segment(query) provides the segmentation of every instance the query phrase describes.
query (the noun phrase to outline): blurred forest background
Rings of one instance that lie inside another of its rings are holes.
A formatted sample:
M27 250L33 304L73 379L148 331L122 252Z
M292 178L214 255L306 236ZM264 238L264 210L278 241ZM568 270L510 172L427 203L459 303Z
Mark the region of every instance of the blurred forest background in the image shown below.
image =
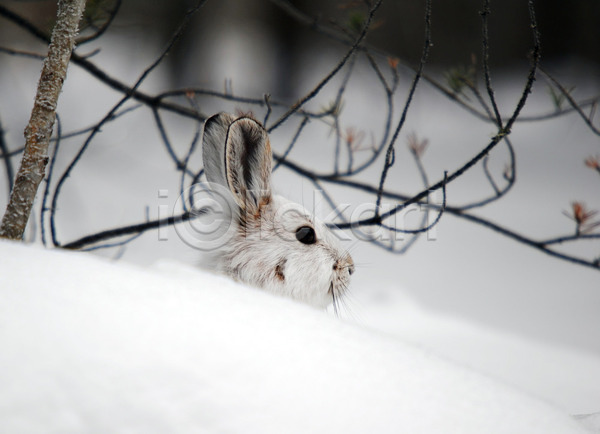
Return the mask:
M308 54L315 50L323 51L340 49L339 44L326 39L282 10L279 0L221 0L206 2L203 13L195 15L190 31L186 32L164 64L170 68L171 86L176 87L195 81L200 85L212 76L214 64L207 62L213 51L210 42L218 43L217 39L235 29L244 34L258 55L268 58L263 71L271 80L270 91L277 96L295 95L294 86ZM600 3L596 0L579 0L567 3L557 0L544 0L535 3L539 28L543 38L543 57L546 65L553 62L600 63ZM471 56L481 54L481 17L474 12L481 9L481 2L474 0L439 1L434 4L433 33L434 46L428 62L429 67L444 69L471 63ZM370 44L411 64L417 64L420 57L423 32L424 1L396 0L383 2L367 39ZM184 14L195 2L188 0L125 0L112 28L128 39L163 47ZM493 1L490 22L491 68L528 65L527 52L531 38L528 13L522 0ZM288 2L320 22L343 28L360 26L364 17L363 1L343 1L295 0ZM1 0L0 4L5 4L49 32L54 21L57 2L51 0ZM15 27L4 22L0 29L3 40L11 40ZM88 10L93 10L95 4L105 7L115 1L88 0Z
M554 259L492 231L446 214L440 222L436 243L420 242L406 255L394 256L363 242L352 253L363 265L354 276L353 293L373 291L385 286L397 286L427 306L529 336L598 353L600 348L600 272ZM309 91L338 62L349 46L313 29L321 23L354 41L365 19L366 1L209 0L194 17L179 41L141 89L151 95L167 90L194 87L259 99L268 93L287 108ZM600 155L599 138L564 101L553 104L550 81L539 75L522 117L549 116L544 122L518 120L510 137L517 152L518 186L500 201L477 211L482 216L536 239L571 234L575 224L565 216L573 200L587 201L588 209L600 209L598 175L584 166L584 159ZM150 110L145 107L104 128L80 165L57 212L62 241L68 241L92 232L139 222L145 209L156 211L158 189L177 191L180 178L166 154ZM406 145L406 135L414 132L431 143L424 159L432 180L438 180L446 170L453 170L478 153L496 132L493 122L476 118L423 80L411 105L408 123L396 145L398 156L388 188L406 193L424 188ZM542 66L553 73L579 102L600 95L600 0L535 1L542 51ZM125 0L106 35L76 51L130 87L163 48L194 2L187 0ZM493 0L489 17L490 72L502 115L510 114L523 89L531 61L532 35L526 1L519 0ZM431 54L424 70L445 87L447 72L475 65L482 94L482 0L433 1ZM366 40L388 78L392 75L387 61L396 58L413 69L400 67L393 123L397 121L423 50L425 0L386 0L378 10ZM22 131L29 115L39 71L39 60L1 54L0 59L0 118L10 150L22 146ZM58 110L68 133L96 124L122 96L78 67L70 67ZM344 125L370 132L379 133L385 117L383 88L364 57L357 62L344 103ZM186 246L157 243L156 233L142 237L129 245L123 259L148 264L162 256L184 257L191 263L197 263L197 252L181 254ZM292 155L306 167L328 168L330 161L314 159L314 143L329 147L335 139L325 122L312 121ZM49 34L55 19L56 0L0 0L0 5L25 17ZM448 187L451 204L465 204L494 193L479 166ZM8 20L0 20L0 46L43 54L47 46ZM180 154L188 150L189 136L199 124L194 119L169 119L168 131ZM306 179L289 178L284 171L275 182L283 194L300 202L290 186L308 189L315 187ZM566 252L596 259L600 253L597 238L565 247ZM117 0L88 0L87 19L102 21L103 10L115 4ZM499 183L509 154L501 145L493 153L490 166ZM247 107L217 98L202 104L204 114ZM274 149L280 153L297 129L292 122L275 132ZM64 168L83 140L78 136L61 149L56 170ZM310 103L313 113L330 103L338 88L329 87ZM340 201L372 200L372 196L356 197L341 190ZM378 181L381 163L368 173L370 183ZM585 115L595 111L596 103L588 101ZM248 107L262 117L265 107ZM0 199L3 208L5 189L1 184ZM331 87L340 85L340 73ZM84 26L82 36L93 33Z

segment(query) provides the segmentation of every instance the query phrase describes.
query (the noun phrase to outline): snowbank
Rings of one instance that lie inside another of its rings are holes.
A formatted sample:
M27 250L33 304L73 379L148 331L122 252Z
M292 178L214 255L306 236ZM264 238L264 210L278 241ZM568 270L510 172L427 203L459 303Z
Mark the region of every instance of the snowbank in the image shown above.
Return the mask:
M50 251L2 241L0 249L0 432L182 432L305 433L309 432L504 433L583 433L579 423L544 403L396 339L343 322L318 311L197 270L158 272L107 262L82 254Z
M433 352L489 375L528 393L539 397L570 414L593 413L600 409L600 358L597 354L535 339L501 330L429 309L416 302L398 287L383 285L368 291L353 291L352 297L359 305L353 309L358 324L387 333L404 341L416 344ZM536 311L531 311L532 318L536 318Z

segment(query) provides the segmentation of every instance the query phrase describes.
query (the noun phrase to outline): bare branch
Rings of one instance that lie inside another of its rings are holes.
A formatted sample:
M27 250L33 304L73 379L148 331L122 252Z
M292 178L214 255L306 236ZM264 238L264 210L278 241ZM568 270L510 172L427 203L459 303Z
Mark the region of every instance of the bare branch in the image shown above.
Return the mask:
M594 134L600 135L600 130L593 123L593 117L594 111L588 116L582 111L582 106L575 101L568 90L552 75L544 68L540 68L540 71L549 79L551 83L559 89L561 93L567 100L571 106L573 110L575 110ZM594 105L593 103L592 108L596 106L598 100L596 99Z
M481 13L483 24L482 28L483 38L482 40L483 44L483 55L484 77L488 94L494 113L494 120L498 127L502 127L502 119L496 101L493 88L492 89L489 65L489 47L488 16L491 12L490 7L490 0L484 0L484 9Z
M425 22L425 39L420 63L413 81L400 119L389 144L386 153L384 165L379 182L379 187L377 195L376 210L375 220L379 220L379 211L385 182L389 170L393 164L392 156L394 149L394 145L401 130L406 120L407 113L418 84L421 77L428 58L431 45L431 0L426 1ZM445 181L443 185L445 186Z
M375 13L382 3L383 0L379 0L371 7L366 21L361 32L350 49L338 63L329 74L328 74L306 95L297 102L282 116L274 124L267 128L267 132L271 132L279 126L293 114L299 110L302 106L315 97L328 82L339 72L358 49L366 36L371 24L373 17Z
M96 28L96 31L92 34L83 38L77 39L77 44L80 46L84 44L95 40L102 36L108 29L112 23L118 12L122 4L122 0L116 0L115 4L112 9L108 11L108 15L100 27ZM87 17L87 10L84 16L84 21Z
M373 17L382 1L365 1L368 13L360 26L355 22L352 32L342 25L303 13L287 0L270 0L297 21L342 44L346 51L329 72L315 80L315 85L292 105L265 92L257 95L234 94L231 83L226 81L225 91L189 87L150 94L140 91L140 84L163 59L180 34L181 27L165 51L141 74L136 83L129 84L114 77L83 55L72 54L71 61L91 74L91 79L105 84L121 93L120 100L108 113L104 113L95 124L63 134L59 121L55 138L57 150L63 139L85 135L76 154L56 183L51 183L56 151L51 160L40 217L42 241L46 242L45 220L49 221L53 244L59 247L55 224L57 202L63 186L102 127L137 107L148 107L162 143L175 167L181 195L187 194L180 215L165 219L155 220L99 232L65 244L65 248L90 250L125 246L147 231L194 219L194 194L199 187L193 187L203 176L203 169L192 165L192 155L200 138L202 123L206 116L200 110L205 100L218 104L226 102L238 105L240 110L257 110L270 131L286 123L292 128L287 144L275 158L274 170L287 169L321 189L330 208L336 212L336 189L324 190L325 183L334 184L352 192L367 192L380 205L383 198L394 200L395 207L372 217L352 222L340 212L332 220L340 223L325 222L335 227L348 230L358 227L383 229L386 234L407 233L412 235L406 242L395 237L391 241L372 239L372 243L393 253L404 253L420 235L448 214L487 228L499 234L559 259L600 270L598 259L590 260L561 252L565 243L598 239L597 223L590 219L576 223L575 235L570 225L563 235L541 241L468 212L502 199L516 183L516 155L509 135L515 122L551 120L576 111L597 135L594 119L598 97L577 101L570 95L570 90L548 74L544 76L565 104L557 110L522 117L522 112L532 88L539 66L541 45L532 1L528 1L533 42L531 65L522 91L511 113L500 113L489 61L491 51L489 33L490 0L484 0L481 15L482 70L478 72L475 57L467 71L457 78L460 91L425 74L431 42L431 0L426 3L424 42L420 63L412 65L367 43L367 34L372 27ZM458 164L458 168L431 185L421 159L422 149L418 142L411 150L423 189L416 194L403 194L391 190L387 179L394 162L397 143L409 117L417 87L428 84L434 88L436 97L442 96L468 112L475 120L496 126L495 136L482 141L480 150ZM377 118L378 130L364 131L341 111L347 89L355 85L355 76L376 81L377 90L384 92L377 108L385 111ZM325 172L317 173L308 162L301 163L291 157L311 127L318 123L329 125L331 133L323 148L333 163ZM446 203L447 186L482 162L481 183L489 183L492 191L461 205ZM409 230L393 224L391 217L412 204L417 204L437 213L435 221L428 226L426 217ZM165 111L194 123L195 133L182 152L174 141L176 136L165 121ZM48 41L48 37L31 23L0 5L0 15L21 27L41 41ZM489 167L492 152L499 144L507 146L508 158L503 178ZM412 83L407 80L408 92L401 110L394 107L401 83L399 68L410 72ZM97 38L109 27L120 2L114 10L106 10L108 21L94 21L91 26L92 38ZM10 178L10 158L23 150L10 150L0 140L0 156L4 161L5 174ZM320 110L307 108L309 101L317 99L324 89L334 95L333 101L319 101ZM39 59L41 55L0 46L0 53ZM427 199L431 191L442 189L443 204L428 204ZM600 173L599 157L589 156L584 164ZM130 109L123 106L129 99L138 103ZM358 174L369 176L370 182L358 181ZM486 88L478 88L478 73ZM45 205L53 192L51 207ZM360 62L367 59L367 70Z
M159 229L161 227L173 225L191 220L207 212L202 209L200 210L191 210L180 215L152 221L149 221L139 224L107 230L80 238L80 239L63 244L61 247L67 249L76 250L107 240L123 236L140 234L149 230Z
M171 50L176 42L181 36L183 32L190 20L192 15L200 9L207 0L199 0L195 6L187 12L182 22L162 52L149 67L146 68L134 85L131 92L125 95L103 118L94 128L72 161L58 181L52 198L52 202L50 218L51 225L53 232L55 225L55 214L57 207L57 203L60 192L63 185L76 165L82 157L92 140L104 124L113 118L119 109L126 101L130 99L135 91L149 75L162 61ZM55 239L53 239L55 246L60 246L60 243Z
M4 162L6 173L8 192L10 194L12 190L13 186L13 178L14 174L11 159L11 154L8 150L5 140L5 136L3 127L0 121L0 151L1 153L0 158L4 160Z

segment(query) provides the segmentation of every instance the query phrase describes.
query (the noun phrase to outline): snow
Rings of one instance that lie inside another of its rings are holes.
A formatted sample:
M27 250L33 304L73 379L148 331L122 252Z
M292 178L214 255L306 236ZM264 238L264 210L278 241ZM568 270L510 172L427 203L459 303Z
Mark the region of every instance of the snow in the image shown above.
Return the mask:
M572 414L597 412L600 399L600 359L596 354L580 350L575 350L559 345L546 343L512 333L504 332L442 313L426 309L396 288L385 287L366 294L357 294L354 298L360 305L353 310L358 312L356 322L421 346L462 364L498 378L531 394L540 397Z
M86 254L47 250L10 242L0 244L0 432L195 432L292 433L296 432L519 433L577 433L586 431L578 422L554 406L404 340L341 320L318 310L244 286L208 272L173 263L150 269L110 262ZM593 429L592 416L583 419Z
M579 415L575 417L578 420L586 427L592 432L596 433L600 432L600 413L595 413L588 415Z

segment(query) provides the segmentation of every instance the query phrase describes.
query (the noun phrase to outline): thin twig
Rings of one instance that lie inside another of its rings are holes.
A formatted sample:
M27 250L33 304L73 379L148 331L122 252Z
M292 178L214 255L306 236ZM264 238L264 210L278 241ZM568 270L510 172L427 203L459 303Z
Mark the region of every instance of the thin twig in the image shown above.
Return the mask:
M0 120L0 151L1 153L0 158L4 161L5 169L5 173L7 180L8 192L9 196L13 187L13 183L14 173L11 159L11 155L6 144L5 137L5 133Z
M284 152L276 161L276 163L272 170L273 172L279 168L279 167L287 158L292 149L297 142L298 139L305 126L309 123L309 117L304 117L288 146Z
M81 238L61 245L62 248L76 250L95 244L99 242L123 236L135 234L140 234L149 230L157 229L161 227L174 225L191 220L207 212L202 209L185 212L180 215L170 217L146 222L123 227L116 228L103 231L90 235Z
M584 121L591 131L596 135L600 135L600 130L593 123L593 117L585 114L582 109L582 105L576 102L570 94L570 92L552 75L545 69L540 67L540 71L556 86L565 97L571 106L573 110L575 110ZM593 104L592 107L596 107Z
M335 75L341 70L358 48L366 36L371 24L373 17L375 13L382 3L383 0L378 0L370 9L366 22L361 32L351 47L330 73L325 76L311 91L297 102L282 116L272 125L267 128L267 132L271 132L278 127L284 122L293 114L298 111L301 107L316 96Z
M195 179L195 174L189 170L188 169L189 161L192 155L195 150L201 136L203 128L203 124L201 122L197 122L195 132L189 147L188 146L188 151L183 161L183 164L181 168L180 191L180 197L184 198L185 179L187 172L191 172L191 177ZM189 211L185 200L182 200L183 208L184 211ZM196 108L196 104L194 99L190 99L190 103L195 110Z
M482 26L483 39L482 37L483 55L484 77L487 91L494 113L494 119L497 126L501 129L503 122L496 101L493 88L491 84L491 79L489 65L489 33L488 29L489 25L488 21L488 17L491 12L490 7L490 0L484 0L484 9L481 13L483 23Z
M382 198L382 193L389 170L393 163L392 157L396 140L406 120L407 114L415 92L423 72L423 70L428 59L431 45L431 0L427 0L425 8L425 38L420 63L412 82L406 102L400 119L395 130L386 152L384 166L380 177L376 203L376 212L375 219L379 219L379 210Z
M125 95L103 118L92 131L57 183L53 194L50 218L51 229L55 232L55 216L58 198L62 187L69 176L71 172L80 160L95 136L100 130L103 125L111 119L122 105L133 96L136 90L149 75L163 60L171 50L183 33L189 22L193 14L199 10L207 0L199 0L196 5L185 14L184 18L176 31L162 52L151 65L146 68L137 80L134 85L131 92ZM55 246L60 246L59 240L55 240Z
M109 13L108 17L104 23L92 34L86 37L81 38L77 40L77 45L80 46L84 44L95 40L102 36L108 29L114 20L122 4L122 0L117 0L114 6Z

